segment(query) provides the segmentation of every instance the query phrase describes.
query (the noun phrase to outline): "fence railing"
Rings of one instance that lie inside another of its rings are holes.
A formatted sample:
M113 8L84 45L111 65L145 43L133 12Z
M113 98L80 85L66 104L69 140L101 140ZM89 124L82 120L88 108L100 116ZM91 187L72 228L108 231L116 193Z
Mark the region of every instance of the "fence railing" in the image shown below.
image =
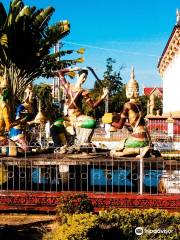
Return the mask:
M28 191L32 192L41 191L57 192L62 191L75 191L92 192L117 193L156 194L176 194L180 193L180 160L173 157L169 159L155 158L143 158L145 159L129 158L113 159L107 156L100 155L95 158L89 156L83 158L73 157L75 158L60 157L56 154L43 155L23 158L6 158L4 157L0 159L0 191Z
M79 155L74 155L74 158L62 157L55 153L27 156L21 158L3 157L0 158L0 191L27 191L34 192L43 191L50 192L73 191L93 192L116 193L129 193L157 195L158 194L176 194L180 193L180 134L177 133L180 131L180 125L176 120L174 128L177 131L172 134L168 135L166 120L156 120L148 126L155 149L159 149L163 157L155 158L150 158L138 159L133 157L129 158L114 159L102 154L95 154L96 156L92 158L91 154L79 157ZM46 149L53 145L52 141L50 142L45 131L37 127L28 134L28 141L33 152L39 149ZM111 133L111 139L116 144L122 139L128 136L129 132L126 129ZM100 128L95 130L93 141L109 140L104 129Z

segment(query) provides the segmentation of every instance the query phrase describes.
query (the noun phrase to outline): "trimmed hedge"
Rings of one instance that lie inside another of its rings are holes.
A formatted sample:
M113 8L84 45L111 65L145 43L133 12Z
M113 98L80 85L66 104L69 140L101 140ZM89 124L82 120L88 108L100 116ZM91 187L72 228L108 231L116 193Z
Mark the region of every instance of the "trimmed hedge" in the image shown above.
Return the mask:
M145 210L136 210L116 209L109 212L105 211L100 211L98 216L91 213L79 214L63 214L61 213L59 225L51 232L45 235L43 239L46 240L111 240L119 240L138 239L142 240L149 239L153 240L164 239L170 240L175 239L180 239L180 213L169 213L168 211L151 209ZM143 230L143 235L135 235L135 229L140 226ZM164 233L160 232L164 230Z

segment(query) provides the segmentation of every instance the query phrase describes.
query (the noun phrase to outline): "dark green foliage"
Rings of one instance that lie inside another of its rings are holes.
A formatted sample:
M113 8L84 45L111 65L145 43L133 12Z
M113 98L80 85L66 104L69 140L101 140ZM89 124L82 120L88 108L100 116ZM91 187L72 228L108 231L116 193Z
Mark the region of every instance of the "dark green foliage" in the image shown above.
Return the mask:
M142 109L144 116L148 115L147 114L147 103L149 99L149 97L144 95L143 95L139 97L139 99Z
M161 113L162 111L162 106L163 108L162 101L162 97L158 96L155 96L154 101L154 109L155 111L160 110Z
M34 92L36 97L37 97L41 104L41 108L45 115L48 119L52 119L55 118L55 110L52 103L52 90L50 85L49 84L41 83L39 84L34 86Z
M91 201L86 194L76 194L70 195L72 194L69 194L62 196L60 200L60 204L57 207L57 214L59 215L66 213L70 214L77 213L89 213L93 211L93 206Z
M8 82L11 99L10 99L12 111L15 104L15 96L20 99L22 96L27 85L40 76L51 77L53 76L53 71L62 68L75 64L76 64L77 60L64 60L60 57L63 55L70 54L74 51L63 51L62 54L59 48L56 54L52 54L51 50L58 41L66 36L70 31L70 25L68 21L59 21L53 25L49 26L50 19L55 10L53 7L48 7L44 9L38 9L34 6L31 7L24 4L23 0L11 0L9 8L9 12L6 13L5 9L2 3L0 3L0 75L4 75Z

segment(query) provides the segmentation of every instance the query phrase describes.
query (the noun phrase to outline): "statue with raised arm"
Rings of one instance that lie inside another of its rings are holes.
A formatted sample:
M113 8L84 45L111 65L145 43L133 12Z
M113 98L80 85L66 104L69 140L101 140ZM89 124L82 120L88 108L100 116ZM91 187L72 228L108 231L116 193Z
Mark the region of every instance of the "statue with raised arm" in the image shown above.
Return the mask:
M149 151L151 142L149 133L146 127L146 125L145 121L143 117L142 109L138 99L139 95L139 88L138 83L135 79L134 68L132 68L131 77L130 81L127 83L126 88L126 97L130 100L124 104L122 112L120 114L120 120L117 122L113 122L112 125L113 126L120 129L124 126L126 126L132 130L130 136L123 141L119 143L119 147L115 149L111 150L110 154L114 157L129 156L133 155L138 156L144 157L148 151Z
M105 88L102 95L99 100L95 101L91 98L88 91L82 88L82 84L86 81L88 74L88 70L86 69L75 68L73 69L63 69L57 72L61 85L62 85L66 92L67 98L67 116L69 120L69 124L66 128L71 134L75 133L75 144L78 145L86 144L90 143L91 138L93 133L93 131L96 125L96 121L93 117L89 116L83 114L82 109L82 100L84 99L87 105L88 104L91 108L95 108L101 104L105 98L108 92ZM78 71L78 75L76 83L74 85L69 83L65 78L65 74L67 74L71 71Z

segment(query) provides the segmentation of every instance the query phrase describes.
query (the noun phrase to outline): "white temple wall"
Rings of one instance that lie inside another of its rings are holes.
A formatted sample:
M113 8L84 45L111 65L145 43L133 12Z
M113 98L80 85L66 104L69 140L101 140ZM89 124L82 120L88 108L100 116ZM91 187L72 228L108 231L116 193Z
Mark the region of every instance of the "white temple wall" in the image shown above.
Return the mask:
M163 75L163 113L167 113L171 112L180 111L180 55L175 55L175 57L174 58L165 71Z

